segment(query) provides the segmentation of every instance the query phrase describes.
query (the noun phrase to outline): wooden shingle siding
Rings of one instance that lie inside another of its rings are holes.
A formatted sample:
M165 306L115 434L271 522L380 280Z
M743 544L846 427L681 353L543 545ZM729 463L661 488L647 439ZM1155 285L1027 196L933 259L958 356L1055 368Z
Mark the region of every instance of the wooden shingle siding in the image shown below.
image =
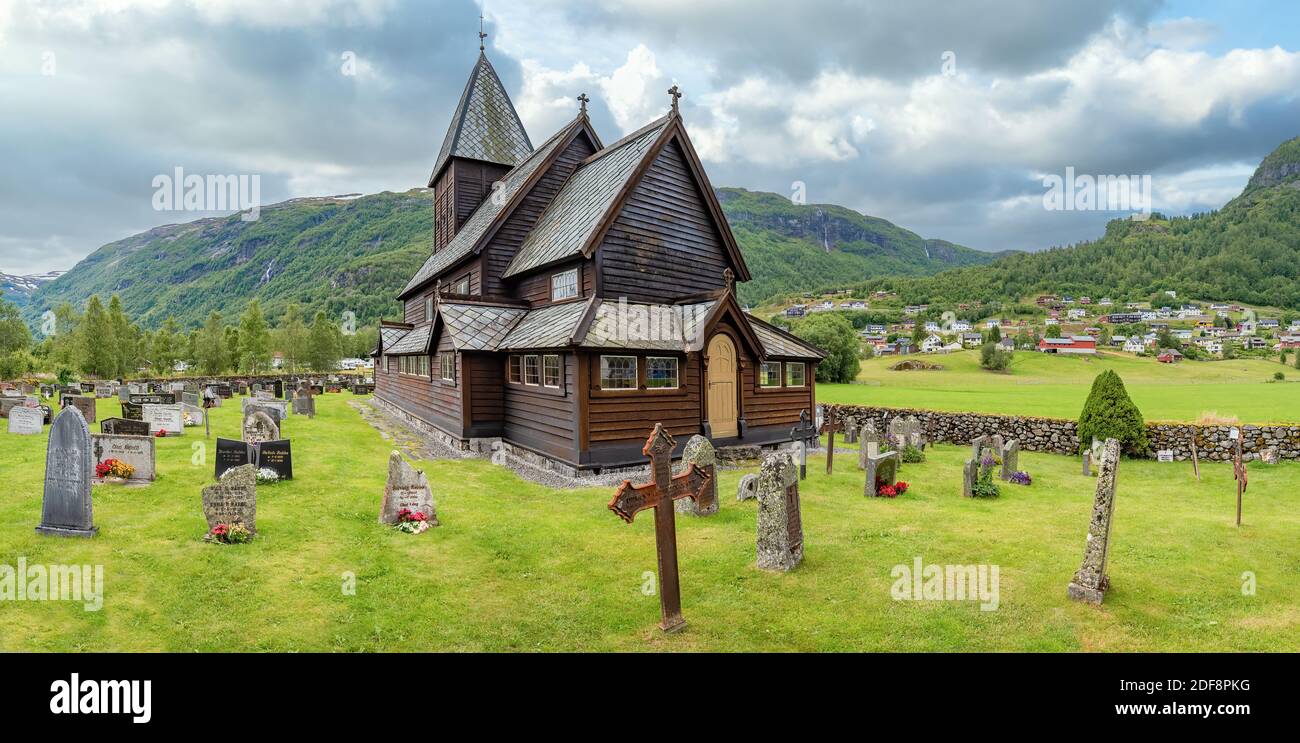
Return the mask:
M603 297L627 297L629 301L658 302L718 289L724 285L723 272L731 263L699 189L686 164L682 150L675 140L663 148L624 205L600 245Z
M484 249L484 294L490 296L515 295L501 278L525 238L545 209L582 160L594 153L594 145L585 133L579 133L563 152L558 155L554 163L505 222Z

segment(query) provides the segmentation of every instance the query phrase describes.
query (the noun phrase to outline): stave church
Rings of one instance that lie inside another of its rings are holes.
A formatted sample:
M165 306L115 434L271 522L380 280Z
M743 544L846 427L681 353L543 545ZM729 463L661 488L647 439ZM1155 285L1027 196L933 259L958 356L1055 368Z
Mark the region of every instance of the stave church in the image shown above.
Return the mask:
M453 113L427 185L433 191L435 216L431 255L398 296L404 317L383 323L374 362L378 403L421 430L463 450L503 449L574 474L640 465L645 437L658 421L678 440L678 452L691 435L704 434L717 446L770 445L788 441L802 411L815 409L815 369L825 352L743 312L735 297L735 285L751 276L678 111L678 88L670 89L666 115L607 145L589 121L586 95L579 96L577 117L535 146L480 43L480 52Z

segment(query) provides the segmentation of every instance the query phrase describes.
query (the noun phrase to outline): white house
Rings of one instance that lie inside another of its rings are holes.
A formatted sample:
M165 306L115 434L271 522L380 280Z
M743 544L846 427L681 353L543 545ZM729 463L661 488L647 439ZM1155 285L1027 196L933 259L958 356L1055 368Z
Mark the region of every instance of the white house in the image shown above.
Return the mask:
M1145 351L1146 346L1142 338L1136 335L1134 335L1126 340L1123 346L1123 351L1131 353L1141 353Z
M970 331L972 328L971 324L967 321L957 320L952 323L951 330L954 332L963 332Z
M919 347L922 353L934 353L944 349L944 343L941 337L932 333L924 339Z

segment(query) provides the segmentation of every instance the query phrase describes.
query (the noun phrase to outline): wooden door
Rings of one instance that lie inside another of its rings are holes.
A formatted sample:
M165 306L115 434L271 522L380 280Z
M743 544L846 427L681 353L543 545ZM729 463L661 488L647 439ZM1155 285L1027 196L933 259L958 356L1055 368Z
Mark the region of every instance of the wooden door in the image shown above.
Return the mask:
M733 437L737 435L738 408L737 403L737 372L738 366L736 349L730 338L724 334L719 333L710 340L708 347L708 387L707 410L712 436L716 438Z

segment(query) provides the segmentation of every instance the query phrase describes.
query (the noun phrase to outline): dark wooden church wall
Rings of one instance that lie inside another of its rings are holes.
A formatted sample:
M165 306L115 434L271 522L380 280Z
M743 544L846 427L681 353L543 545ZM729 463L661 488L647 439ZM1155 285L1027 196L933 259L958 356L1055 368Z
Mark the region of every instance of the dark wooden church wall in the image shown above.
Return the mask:
M518 299L527 301L534 306L541 306L551 303L551 277L556 273L575 268L580 268L579 281L580 296L589 297L595 290L595 273L593 261L581 258L573 262L564 263L528 276L518 281L514 288L513 296Z
M656 391L642 390L623 392L601 391L600 386L600 352L594 352L589 355L590 376L585 391L588 396L588 438L592 450L624 449L628 446L640 447L655 424L661 422L670 434L684 440L701 431L700 409L702 388L700 354L690 354L680 362L679 379L682 389L674 391ZM639 374L644 375L646 354L637 353ZM611 351L615 355L634 355L627 352Z
M556 159L548 171L542 176L529 194L500 228L484 250L484 294L490 296L505 296L513 294L501 278L509 264L538 219L582 160L594 153L594 146L585 134L579 134Z
M505 415L505 359L503 355L479 353L461 353L461 364L468 382L469 394L467 437L477 438L498 436L502 434Z
M504 439L569 463L577 463L578 414L576 394L577 365L575 354L564 354L562 395L560 391L508 383L504 384Z
M613 298L625 296L631 301L658 302L718 289L723 286L723 272L730 262L703 197L688 169L682 150L675 141L669 143L655 159L613 223L600 246L603 296Z

